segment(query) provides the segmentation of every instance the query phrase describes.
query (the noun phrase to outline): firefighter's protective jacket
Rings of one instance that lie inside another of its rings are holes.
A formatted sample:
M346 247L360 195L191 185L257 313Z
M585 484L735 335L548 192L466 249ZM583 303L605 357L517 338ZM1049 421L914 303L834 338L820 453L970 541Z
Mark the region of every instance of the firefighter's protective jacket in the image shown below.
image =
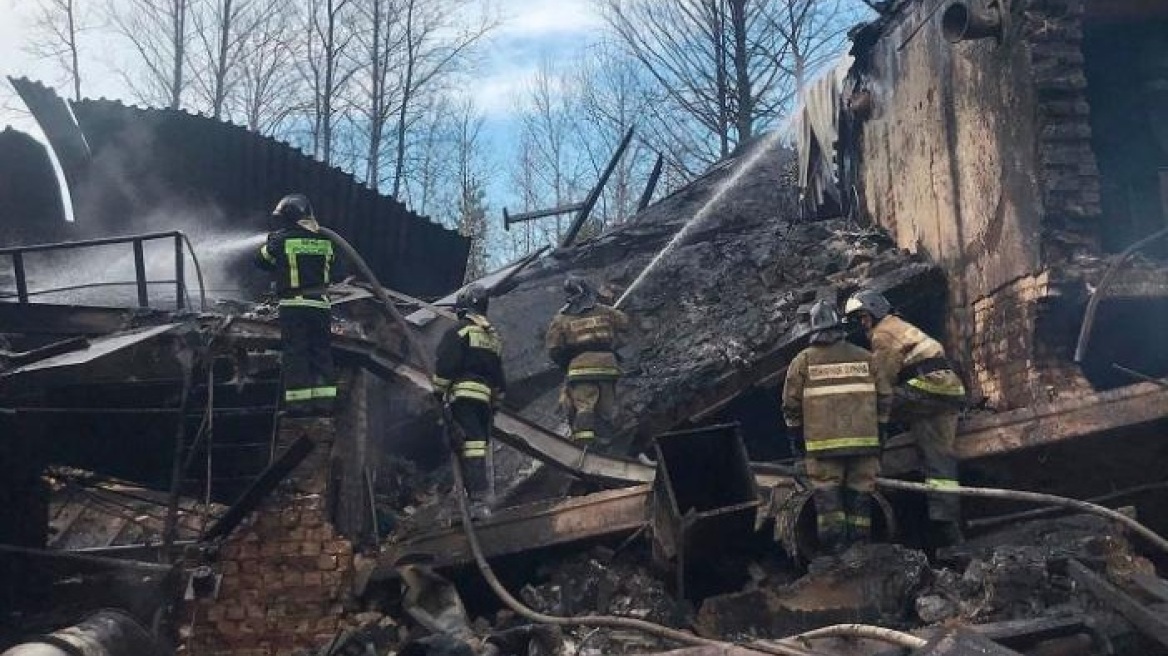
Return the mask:
M467 313L456 326L451 327L444 335L437 348L435 370L432 381L436 389L445 393L448 400L471 400L491 404L501 400L505 392L506 383L502 363L502 342L496 330L486 317L475 313Z
M586 381L615 380L622 375L614 352L621 346L621 338L628 325L627 315L619 310L602 304L598 304L578 314L558 313L549 326L546 336L546 345L550 358L561 367L565 368L568 381Z
M807 456L811 458L871 455L879 451L879 425L888 421L891 404L891 389L879 372L872 353L841 339L832 344L813 344L798 354L789 366L783 394L783 412L787 427L802 428Z
M902 386L919 395L924 395L936 400L959 405L964 402L966 392L960 378L953 371L945 356L942 345L912 324L894 315L889 315L878 322L873 329L870 338L879 369L890 386Z
M325 292L331 281L331 271L334 259L333 242L319 233L319 224L313 219L305 219L269 234L266 242L259 250L256 261L260 267L276 273L276 285L281 307L307 307L330 309L330 304Z

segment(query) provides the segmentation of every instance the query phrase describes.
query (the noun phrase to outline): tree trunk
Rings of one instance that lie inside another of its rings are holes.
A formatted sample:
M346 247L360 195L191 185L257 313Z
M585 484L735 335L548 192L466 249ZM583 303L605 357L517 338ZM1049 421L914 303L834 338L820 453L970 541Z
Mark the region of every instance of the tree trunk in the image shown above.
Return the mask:
M366 183L368 187L376 192L378 185L380 162L380 150L383 128L384 82L381 61L381 16L382 0L372 0L373 13L372 17L373 27L371 54L371 69L370 128Z
M405 41L407 49L406 71L404 83L402 87L402 99L398 114L396 159L392 194L395 198L399 197L404 170L404 162L406 151L406 126L408 106L412 99L413 87L413 80L416 58L415 46L413 36L415 0L408 0L405 27Z
M74 94L74 100L78 102L82 99L81 90L81 78L79 64L79 58L77 38L77 29L75 17L75 8L73 0L68 0L66 7L67 12L68 46L70 51L71 61L71 71L73 80Z
M222 13L220 17L217 60L214 75L213 104L213 117L217 120L221 119L226 93L226 79L228 71L228 52L232 18L232 10L233 0L223 0L221 5Z
M172 6L173 10L172 17L173 62L170 101L169 108L178 110L181 106L185 58L186 36L187 0L172 0Z
M735 84L737 99L737 109L735 120L737 135L737 143L741 144L746 142L752 137L753 119L755 109L752 86L748 64L749 55L747 41L746 0L730 0L731 16L731 24L734 42L733 60L735 75Z

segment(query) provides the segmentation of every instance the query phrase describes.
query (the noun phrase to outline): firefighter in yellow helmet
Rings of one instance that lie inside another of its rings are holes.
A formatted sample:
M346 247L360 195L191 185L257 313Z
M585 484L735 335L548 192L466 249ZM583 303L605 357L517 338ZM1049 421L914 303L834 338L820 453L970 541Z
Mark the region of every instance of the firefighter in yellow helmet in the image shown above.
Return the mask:
M487 318L489 292L476 283L463 290L455 299L459 322L447 330L437 347L435 369L432 381L435 392L449 408L449 416L456 425L450 427L451 447L457 449L463 464L466 490L476 516L488 515L493 501L490 497L491 472L488 467L488 454L494 410L502 401L506 386L502 362L502 342L496 329Z
M551 322L546 335L546 345L550 358L565 371L565 382L561 398L571 427L573 439L585 445L597 443L603 448L610 447L613 439L616 404L616 383L621 374L615 353L628 326L628 318L623 312L598 302L596 289L584 278L572 275L567 277L564 286L567 302Z
M890 302L881 294L873 290L863 290L853 295L846 303L845 312L849 320L860 323L867 335L882 373L894 390L894 413L898 421L906 422L923 461L928 484L937 487L958 486L958 467L954 450L958 413L965 403L966 392L960 377L954 372L941 344L910 323L893 314ZM952 495L930 495L929 500L930 538L934 546L948 546L962 541L959 497Z
M838 554L852 544L871 540L873 496L880 465L880 452L891 405L891 390L879 374L872 353L848 342L841 317L832 305L820 300L812 306L810 314L811 343L790 363L783 392L782 407L788 436L797 457L804 457L807 474L812 485L820 547L829 553Z

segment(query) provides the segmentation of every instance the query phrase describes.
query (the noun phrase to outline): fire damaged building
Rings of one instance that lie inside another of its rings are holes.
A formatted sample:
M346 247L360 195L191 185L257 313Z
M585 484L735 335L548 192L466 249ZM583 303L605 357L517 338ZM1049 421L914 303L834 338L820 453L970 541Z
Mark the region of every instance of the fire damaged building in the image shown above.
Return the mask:
M534 253L477 282L492 291L489 315L501 334L508 386L490 444L497 508L473 522L459 503L442 420L430 385L432 351L454 319L450 304L462 283L468 241L288 146L205 117L98 101L67 103L36 82L11 80L44 129L71 193L63 200L45 149L13 130L0 135L0 206L22 219L1 225L0 328L0 649L122 654L569 653L789 654L1168 654L1168 583L1155 574L1168 553L1162 434L1168 409L1168 356L1155 339L1168 312L1168 4L1151 0L890 0L852 33L849 57L805 92L794 145L781 134L765 135L598 236ZM969 542L943 550L922 550L924 509L915 451L905 435L885 443L874 543L821 559L811 494L784 440L779 403L787 366L808 341L807 311L817 300L838 304L860 288L881 291L902 315L942 341L972 396L957 437ZM333 287L333 351L340 368L338 408L331 420L293 419L280 414L280 332L244 262L273 201L292 189L304 192L360 256L347 265L356 277ZM586 277L632 319L621 357L616 450L595 450L569 440L560 405L561 373L545 352L544 335L569 273ZM79 264L95 251L126 279L105 280ZM53 274L83 268L83 281Z

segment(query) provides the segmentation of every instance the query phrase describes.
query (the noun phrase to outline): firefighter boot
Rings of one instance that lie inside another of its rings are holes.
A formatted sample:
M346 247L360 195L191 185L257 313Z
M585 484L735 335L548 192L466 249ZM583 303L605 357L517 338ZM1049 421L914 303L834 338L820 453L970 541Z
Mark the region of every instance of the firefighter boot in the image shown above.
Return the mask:
M849 541L853 544L869 544L872 539L872 518L873 500L870 494L849 490L847 490L847 516Z
M472 519L484 519L490 515L490 508L488 502L489 484L487 476L486 458L482 456L468 456L464 446L463 465L466 491L471 507Z
M813 496L815 504L817 519L817 536L822 554L837 555L845 551L848 545L847 518L844 508L842 490L837 488L815 490Z

